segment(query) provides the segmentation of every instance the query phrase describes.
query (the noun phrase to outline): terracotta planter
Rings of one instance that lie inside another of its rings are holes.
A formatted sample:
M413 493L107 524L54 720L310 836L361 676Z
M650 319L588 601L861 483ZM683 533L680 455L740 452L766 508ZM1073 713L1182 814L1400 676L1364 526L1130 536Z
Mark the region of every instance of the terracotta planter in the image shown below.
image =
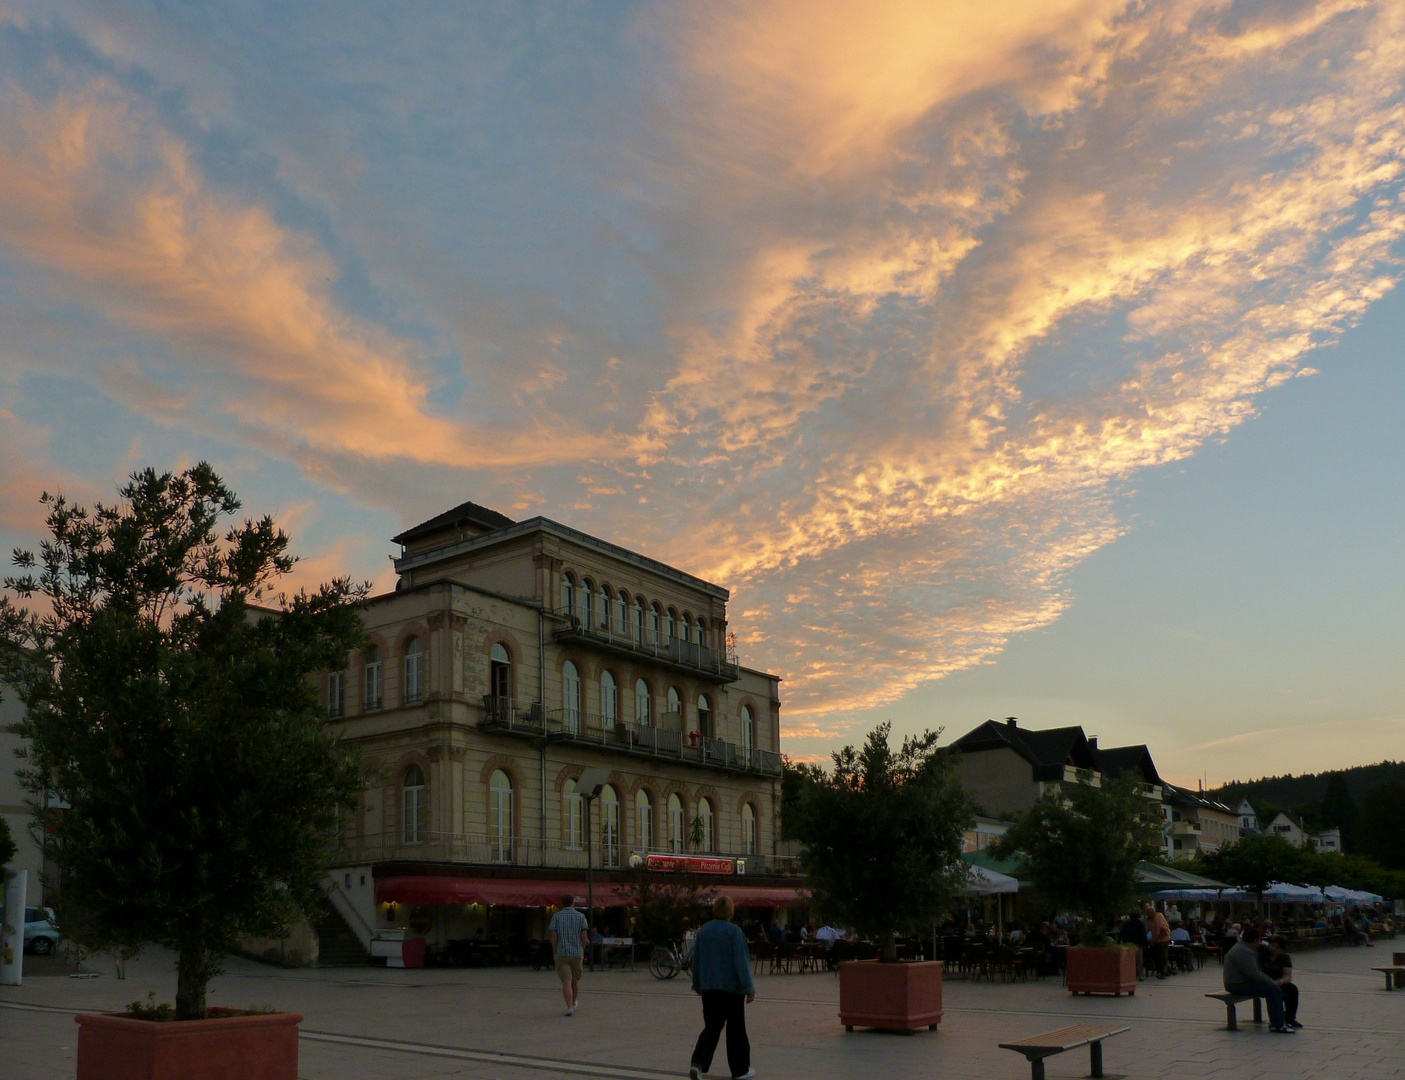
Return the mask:
M848 1032L858 1026L899 1031L911 1031L924 1027L935 1030L943 1015L942 992L943 963L939 961L883 963L876 961L849 961L840 964L840 1019Z
M75 1018L80 1027L77 1056L77 1080L298 1080L298 1026L303 1017L297 1014L227 1015L234 1010L211 1009L207 1020L159 1022L136 1019L124 1014L79 1015Z
M1135 946L1076 946L1068 949L1065 985L1072 993L1120 995L1124 993L1134 995L1137 985L1137 950Z

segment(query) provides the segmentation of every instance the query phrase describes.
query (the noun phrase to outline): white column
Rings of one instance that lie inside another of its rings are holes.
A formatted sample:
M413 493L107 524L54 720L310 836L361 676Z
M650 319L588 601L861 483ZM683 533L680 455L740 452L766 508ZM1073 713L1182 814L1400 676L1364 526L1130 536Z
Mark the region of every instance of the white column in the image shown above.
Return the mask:
M28 869L7 873L4 882L3 907L3 925L0 929L0 985L22 985L24 919L27 894Z

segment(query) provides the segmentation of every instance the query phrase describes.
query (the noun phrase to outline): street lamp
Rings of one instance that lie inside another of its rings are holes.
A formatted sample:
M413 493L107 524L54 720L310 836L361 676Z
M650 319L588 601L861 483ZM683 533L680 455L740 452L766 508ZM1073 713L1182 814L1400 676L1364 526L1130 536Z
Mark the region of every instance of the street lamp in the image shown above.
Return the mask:
M577 780L576 792L583 799L585 806L585 825L587 841L587 907L588 937L591 944L590 955L591 967L593 971L594 947L593 863L593 835L591 815L591 806L594 800L599 797L609 780L610 770L600 767L593 767L584 770Z

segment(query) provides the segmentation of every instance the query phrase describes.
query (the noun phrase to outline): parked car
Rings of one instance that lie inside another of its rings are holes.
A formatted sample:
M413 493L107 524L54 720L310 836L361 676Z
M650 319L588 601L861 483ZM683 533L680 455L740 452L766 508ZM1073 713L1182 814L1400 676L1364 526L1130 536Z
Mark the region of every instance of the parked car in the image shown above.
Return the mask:
M25 907L24 946L26 951L39 955L52 954L62 939L56 925L53 909L40 907Z

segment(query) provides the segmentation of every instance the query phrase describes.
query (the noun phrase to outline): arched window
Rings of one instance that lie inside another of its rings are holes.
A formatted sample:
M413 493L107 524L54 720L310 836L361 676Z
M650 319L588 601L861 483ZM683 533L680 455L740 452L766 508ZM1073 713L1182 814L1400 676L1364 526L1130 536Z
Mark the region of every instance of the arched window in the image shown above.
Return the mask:
M620 863L620 808L618 796L613 786L607 784L601 790L599 801L601 817L602 864L607 867L618 867Z
M715 850L715 819L711 801L707 798L701 798L698 805L698 817L701 825L700 834L700 850L704 852L711 852Z
M667 637L670 642L677 637L677 615L671 607L667 612L666 617L666 621Z
M697 644L704 646L707 644L706 639L706 628L704 619L699 617L696 624L695 631Z
M381 709L383 702L383 668L380 650L373 645L365 652L364 709L368 711Z
M710 703L705 695L700 695L697 701L698 719L699 730L704 737L713 738L717 737L712 725L712 713Z
M581 583L580 596L581 618L583 627L589 630L594 626L594 616L595 600L593 583L588 579L583 579Z
M562 576L561 591L561 612L569 617L577 616L575 593L575 580L573 575L568 572Z
M681 798L676 792L669 796L668 803L668 849L674 853L682 853L685 833L685 821L683 804Z
M573 733L578 733L581 725L581 685L579 672L575 664L568 660L563 664L563 719L566 730Z
M743 704L741 711L742 731L742 748L749 764L754 742L754 724L751 709Z
M675 730L682 730L681 718L681 700L677 689L670 686L667 692L667 712L670 718L666 723Z
M598 612L599 626L608 631L610 623L610 610L611 594L608 586L601 584L599 591L599 608Z
M499 862L512 862L513 814L513 792L511 778L502 770L496 770L491 774L489 786L489 839L493 860Z
M602 720L605 726L612 728L618 721L618 707L617 688L615 679L611 672L605 670L600 676Z
M512 697L513 687L511 657L503 644L494 642L490 655L490 680L491 692L499 708L506 708Z
M636 724L641 727L651 727L650 690L648 685L642 678L636 682L635 693L635 716Z
M752 855L756 853L756 818L754 809L750 803L744 803L742 807L742 830L743 854Z
M339 671L329 672L327 679L327 714L329 718L338 718L343 715L344 707L344 690L343 673Z
M423 695L424 676L423 647L421 640L417 637L413 637L406 644L404 660L404 704L418 704Z
M654 645L660 644L660 639L662 631L662 610L657 602L652 605L650 612L650 633L649 644Z
M425 775L417 765L412 765L405 772L402 783L402 842L409 844L422 842L426 839L427 811Z
M654 845L652 802L649 792L641 787L636 793L637 839L637 847L646 852L652 850Z
M563 838L565 846L572 850L580 850L583 845L583 800L577 790L577 783L575 779L568 779L563 787Z
M646 640L646 606L643 598L636 596L634 604L635 608L635 624L633 630L633 640L636 645L641 644Z
M615 631L622 635L628 633L628 602L625 594L621 592L615 597Z

